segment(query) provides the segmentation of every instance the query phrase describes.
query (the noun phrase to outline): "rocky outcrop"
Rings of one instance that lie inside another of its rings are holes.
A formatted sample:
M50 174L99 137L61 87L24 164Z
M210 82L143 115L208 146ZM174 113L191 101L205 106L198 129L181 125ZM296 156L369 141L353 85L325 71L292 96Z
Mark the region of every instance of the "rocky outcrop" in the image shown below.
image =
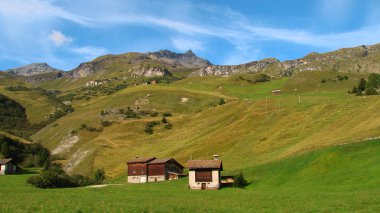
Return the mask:
M272 58L268 58L260 61L256 61L250 62L246 64L238 65L225 66L213 65L202 68L197 71L190 74L190 76L218 76L227 77L233 74L240 73L253 73L257 72L266 71L267 69L268 72L273 70L278 72L281 68L280 63L277 59Z
M18 79L31 83L37 83L45 81L49 81L62 77L64 73L63 71L51 67L46 63L34 63L28 65L11 69L6 70L7 73L18 78Z
M146 53L147 56L153 59L155 59L163 61L169 64L176 65L184 66L185 67L196 68L205 67L211 65L211 63L207 60L201 58L196 55L190 50L182 54L178 53L175 53L168 50L161 50L157 52L150 52Z
M138 77L153 77L166 76L170 76L172 75L167 69L158 67L146 67L139 65L138 66L132 67L131 70L131 77L135 78Z
M67 72L67 77L76 79L77 78L85 77L93 74L100 69L96 66L97 64L98 63L94 63L88 62L90 63L83 63L81 64L76 68L68 73Z
M227 66L208 66L200 69L190 74L190 76L229 76L236 73L244 73L265 72L271 75L275 75L288 76L295 72L314 71L327 71L348 72L371 73L369 72L380 73L380 44L369 46L365 45L353 48L346 48L323 54L315 53L311 53L301 59L289 60L282 62L272 58L259 61L254 61L243 65Z

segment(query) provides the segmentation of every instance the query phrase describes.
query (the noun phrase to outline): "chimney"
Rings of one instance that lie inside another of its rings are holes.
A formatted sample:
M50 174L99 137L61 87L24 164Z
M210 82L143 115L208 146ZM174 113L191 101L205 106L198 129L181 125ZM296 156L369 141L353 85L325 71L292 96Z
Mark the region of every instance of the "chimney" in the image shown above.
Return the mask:
M213 159L215 160L219 160L219 155L213 155Z

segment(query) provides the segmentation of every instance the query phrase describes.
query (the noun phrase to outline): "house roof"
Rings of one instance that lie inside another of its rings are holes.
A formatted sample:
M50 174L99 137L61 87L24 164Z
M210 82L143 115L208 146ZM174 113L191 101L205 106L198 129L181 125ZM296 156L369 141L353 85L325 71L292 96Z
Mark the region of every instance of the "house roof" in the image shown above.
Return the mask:
M0 159L0 165L2 165L6 164L11 161L13 160L11 159Z
M182 165L173 158L165 158L161 159L155 159L152 161L148 162L148 164L159 164L166 163L171 160L172 160L176 163L183 168L184 168Z
M189 169L218 169L223 170L222 161L220 160L190 160L189 162L188 160L188 165Z
M150 157L148 158L137 158L127 161L127 164L140 163L147 163L151 161L157 159L154 157Z

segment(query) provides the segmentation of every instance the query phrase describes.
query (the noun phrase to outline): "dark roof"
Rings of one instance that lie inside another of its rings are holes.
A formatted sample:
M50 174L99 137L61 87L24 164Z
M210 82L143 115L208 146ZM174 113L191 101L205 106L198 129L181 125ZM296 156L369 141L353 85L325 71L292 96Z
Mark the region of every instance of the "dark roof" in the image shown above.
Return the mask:
M149 162L149 164L158 164L165 163L172 159L173 158L164 158L162 159L154 159L154 160Z
M2 165L6 164L11 161L13 160L11 159L0 159L0 164Z
M220 160L190 160L189 162L188 160L188 165L189 169L218 169L223 170L222 161Z
M138 163L147 163L151 161L157 159L154 157L150 157L148 158L137 158L127 161L127 164Z
M166 163L171 160L175 162L177 164L183 168L185 167L183 166L177 161L173 158L164 158L162 159L156 159L154 160L149 162L148 164L159 164Z

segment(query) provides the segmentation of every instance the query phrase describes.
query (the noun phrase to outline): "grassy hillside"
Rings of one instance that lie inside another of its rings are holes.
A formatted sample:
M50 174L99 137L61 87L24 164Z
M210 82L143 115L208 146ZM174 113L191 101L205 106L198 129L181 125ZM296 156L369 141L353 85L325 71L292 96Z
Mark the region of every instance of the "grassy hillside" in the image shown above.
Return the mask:
M216 153L223 157L227 171L254 166L338 144L354 141L359 141L380 135L380 114L376 107L380 102L379 96L359 97L347 94L347 90L357 83L360 75L347 74L348 79L344 81L331 81L320 87L321 78L332 79L336 73L324 72L299 73L289 78L275 79L271 82L259 83L251 83L238 77L222 78L215 77L189 78L171 84L147 85L130 87L107 96L95 96L88 101L84 100L74 101L75 112L55 122L34 135L33 138L52 150L56 150L64 159L62 163L66 164L75 173L90 174L96 168L105 168L108 174L113 177L125 174L125 161L136 156L174 157L185 164L190 157L207 159ZM129 107L158 112L158 117L142 116L138 119L120 119L119 110ZM167 118L172 125L173 129L166 129L164 123L156 126L152 135L143 132L148 121L161 121L161 113L171 111L173 116ZM271 89L283 89L283 94L279 96L271 96ZM112 126L102 128L101 122L105 118L113 122ZM95 132L81 128L82 123L94 128ZM224 98L228 104L218 106L219 98ZM294 92L294 84L303 85L298 92ZM105 117L100 115L102 110L113 112Z
M65 212L69 209L74 212L231 212L378 212L380 208L380 171L378 166L380 146L380 139L365 142L331 147L314 152L258 166L242 169L246 177L252 183L244 189L225 188L217 191L195 191L187 189L188 178L160 183L138 184L127 184L123 181L117 181L120 185L112 185L100 188L49 189L45 190L34 188L24 182L30 174L6 176L0 176L0 193L8 195L1 198L0 210L5 212L22 211L55 212Z

